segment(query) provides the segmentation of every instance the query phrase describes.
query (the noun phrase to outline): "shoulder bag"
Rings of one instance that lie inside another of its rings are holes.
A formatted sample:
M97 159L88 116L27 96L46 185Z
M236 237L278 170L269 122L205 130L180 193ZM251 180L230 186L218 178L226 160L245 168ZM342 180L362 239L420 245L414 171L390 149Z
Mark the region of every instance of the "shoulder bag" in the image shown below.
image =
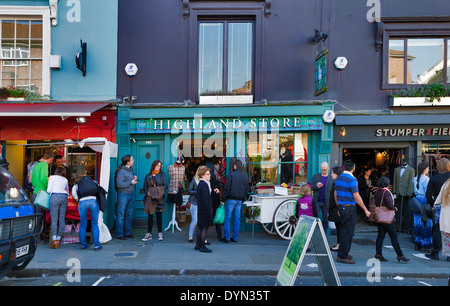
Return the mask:
M394 218L395 211L391 210L387 207L382 205L383 203L384 195L386 191L386 189L383 193L380 206L375 208L375 221L378 223L386 224L390 224L393 222Z

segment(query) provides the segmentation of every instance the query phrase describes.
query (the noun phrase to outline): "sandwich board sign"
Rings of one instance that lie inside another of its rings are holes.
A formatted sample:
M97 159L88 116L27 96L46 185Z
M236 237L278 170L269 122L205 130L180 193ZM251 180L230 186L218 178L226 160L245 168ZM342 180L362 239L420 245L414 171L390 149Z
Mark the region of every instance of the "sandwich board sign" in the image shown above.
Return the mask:
M289 286L293 285L303 260L305 256L315 256L316 260L324 285L329 286L341 286L340 281L332 258L328 244L320 219L301 215L294 234L292 238L276 278L277 282L276 285ZM309 244L314 252L306 254Z

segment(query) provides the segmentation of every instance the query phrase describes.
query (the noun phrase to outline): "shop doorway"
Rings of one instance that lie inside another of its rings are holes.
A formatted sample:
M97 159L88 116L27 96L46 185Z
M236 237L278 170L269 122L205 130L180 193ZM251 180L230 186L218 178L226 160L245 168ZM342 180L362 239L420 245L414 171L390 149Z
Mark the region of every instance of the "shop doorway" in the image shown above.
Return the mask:
M376 186L378 179L383 176L388 176L392 184L395 171L393 170L401 165L403 159L409 162L407 156L406 148L391 148L379 147L377 148L344 148L342 159L343 161L350 159L355 162L356 168L354 175L357 179L363 176L366 169L371 169L372 171L371 175L372 185Z

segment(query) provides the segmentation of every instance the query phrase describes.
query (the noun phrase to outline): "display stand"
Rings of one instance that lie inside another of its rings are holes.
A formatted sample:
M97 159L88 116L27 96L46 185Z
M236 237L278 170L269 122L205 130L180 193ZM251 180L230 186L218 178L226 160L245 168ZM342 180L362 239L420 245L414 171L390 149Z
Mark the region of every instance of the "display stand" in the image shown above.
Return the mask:
M172 233L174 233L174 230L176 226L177 230L181 231L176 220L176 206L177 206L174 202L173 204L173 208L172 219L169 223L167 228L163 231L167 231L172 225Z
M277 280L276 285L289 286L293 286L303 260L305 256L315 256L323 283L327 286L341 286L340 280L337 273L330 251L326 237L320 219L301 215L295 231L288 248L277 276ZM306 254L309 244L315 252Z

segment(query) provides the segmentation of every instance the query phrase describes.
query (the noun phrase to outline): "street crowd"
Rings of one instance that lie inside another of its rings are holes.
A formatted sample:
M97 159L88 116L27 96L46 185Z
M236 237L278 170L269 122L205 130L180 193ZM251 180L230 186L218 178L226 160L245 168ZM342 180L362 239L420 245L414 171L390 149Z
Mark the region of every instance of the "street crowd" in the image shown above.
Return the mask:
M302 214L320 218L326 233L331 223L337 234L337 244L330 249L337 252L337 262L351 264L355 263L350 252L358 214L369 220L384 206L396 217L387 222L376 222L378 233L376 240L374 257L382 261L387 261L382 252L383 241L388 233L399 262L407 262L411 259L404 256L397 235L396 219L403 218L398 212L396 201L397 193L393 188L388 176L384 175L377 179L376 187L371 177L371 169L365 169L358 180L354 175L356 167L352 160L346 160L341 167L333 167L330 174L329 164L325 162L320 165L321 172L313 175L310 183L302 186L295 212L297 220ZM189 228L188 242L195 242L195 250L206 253L213 252L206 246L211 243L206 239L208 228L214 226L219 241L226 243L238 241L241 209L249 191L249 182L246 172L242 171L246 160L237 160L226 178L223 188L213 164L200 165L187 187L177 179L176 189L180 190L168 196L167 201L174 203L180 202L181 190L186 191L189 196L188 203L192 218ZM439 260L439 253L450 262L450 161L442 157L437 164L437 173L428 178L429 166L426 162L419 163L417 175L410 179L415 193L409 200L407 215L412 216L411 221L413 227L411 231L416 249L429 253L424 255L433 260ZM46 190L50 195L50 207L51 223L50 248L58 248L64 228L64 218L68 200L69 190L67 175L68 168L63 165L61 156L53 157L51 152L47 152L37 161L29 165L27 180L33 189L31 200L34 202L40 190ZM144 180L144 196L143 204L148 215L148 229L142 241L152 240L153 219L156 215L158 240L163 241L162 226L162 213L165 209L166 194L177 167L182 167L182 160L179 159L169 171L169 181L163 171L161 161L155 160ZM117 208L115 222L115 234L117 239L134 238L132 231L132 215L135 189L138 179L133 170L134 158L130 155L124 155L115 174L115 183L117 194ZM90 246L86 241L87 215L89 210L91 217L91 225L94 249L102 250L99 240L98 214L105 209L99 190L103 189L89 175L79 179L72 189L71 195L79 203L80 225L79 235L82 250ZM215 215L223 208L224 222L214 223ZM368 199L372 193L375 206L370 208ZM406 165L399 171L401 175L406 175ZM49 167L54 159L54 165L49 176ZM42 212L42 208L35 206L36 212Z

